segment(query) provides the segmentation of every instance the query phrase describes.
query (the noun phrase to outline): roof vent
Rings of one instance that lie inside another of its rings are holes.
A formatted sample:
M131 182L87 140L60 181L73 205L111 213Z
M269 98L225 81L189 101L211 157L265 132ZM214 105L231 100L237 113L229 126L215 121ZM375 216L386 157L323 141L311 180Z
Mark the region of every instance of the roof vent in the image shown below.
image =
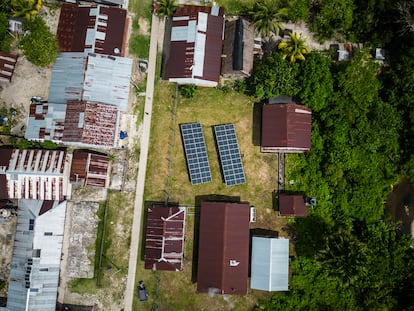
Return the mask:
M120 49L116 47L114 49L114 53L116 54L120 54Z
M241 263L236 260L230 260L230 266L234 267L239 265Z

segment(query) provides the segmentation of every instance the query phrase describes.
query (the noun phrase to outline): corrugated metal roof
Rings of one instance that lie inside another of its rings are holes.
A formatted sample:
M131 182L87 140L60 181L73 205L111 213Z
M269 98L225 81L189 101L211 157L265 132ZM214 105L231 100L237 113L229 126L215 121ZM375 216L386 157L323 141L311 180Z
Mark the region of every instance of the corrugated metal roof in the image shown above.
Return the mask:
M51 311L56 309L57 287L58 289L61 253L63 238L65 214L66 210L66 200L61 203L57 201L53 201L53 208L40 215L44 201L36 200L19 200L18 217L15 241L10 278L7 305L7 309L11 311L18 311L25 310L27 301L28 311Z
M75 150L73 154L72 161L70 176L70 182L72 183L84 185L88 186L105 187L108 175L109 157L105 155L94 154L86 151Z
M30 199L53 200L63 200L64 196L69 195L68 180L65 170L66 153L64 151L50 150L13 150L8 167L4 170L0 171L0 173L6 177L7 193L8 199Z
M120 56L124 56L124 33L126 30L126 10L119 8L98 5L96 9L94 3L89 6L78 6L74 4L64 3L62 6L57 33L61 53L62 52L85 52L99 53L107 55Z
M262 237L253 237L252 240L251 287L253 289L257 289L267 291L288 291L289 269L289 240L285 239Z
M184 244L185 232L186 209L182 207L168 207L157 205L152 205L148 210L146 228L145 255L144 259L145 263L145 269L179 271L183 269Z
M303 195L299 194L292 194L280 193L279 196L278 200L279 204L279 212L281 216L307 217L307 208L305 198Z
M14 71L17 60L17 56L15 55L10 54L6 53L0 51L0 81L11 81L12 76Z
M172 21L172 32L170 48L170 54L168 62L168 76L170 81L182 84L195 84L205 86L216 86L219 79L220 72L224 17L223 19L224 10L221 8L213 10L218 16L211 15L211 7L195 6L184 6L177 9Z
M248 202L237 203L217 202L201 202L198 263L197 290L200 292L207 292L212 291L223 294L247 294L247 284L249 260L249 220L250 210Z
M311 109L305 106L292 103L271 103L263 105L262 116L262 142L261 144L263 152L290 152L295 153L308 151L311 147Z

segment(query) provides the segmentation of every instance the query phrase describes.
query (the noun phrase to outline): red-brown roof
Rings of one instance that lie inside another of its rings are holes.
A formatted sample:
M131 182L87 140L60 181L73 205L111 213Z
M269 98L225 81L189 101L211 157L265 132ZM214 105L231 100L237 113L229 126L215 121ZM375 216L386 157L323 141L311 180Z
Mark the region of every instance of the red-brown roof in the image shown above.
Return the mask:
M245 202L241 203L213 202L201 202L200 223L198 265L197 288L198 292L207 292L212 291L223 294L247 294L247 285L249 261L249 203Z
M273 103L263 105L262 118L262 151L275 152L302 152L310 150L311 146L311 109L305 106L292 103Z
M75 150L73 154L71 169L70 174L70 182L74 183L88 186L105 187L107 179L109 162L109 157L105 155L94 154L86 151Z
M125 37L123 33L127 31L126 14L126 10L119 8L100 5L85 6L79 7L75 4L63 3L58 26L57 34L59 46L61 52L82 52L86 49L93 49L89 52L118 56L124 56Z
M224 12L223 8L190 5L177 8L172 21L172 32L167 74L169 79L189 79L181 82L187 84L191 83L200 84L203 80L215 83L219 81L221 62L224 22L223 16ZM199 18L199 13L207 13L206 29L203 30ZM199 54L195 50L195 43L198 39L205 36L205 46L200 45L203 40L199 41L198 50ZM202 68L202 74L197 74L196 66ZM173 34L180 34L176 36Z
M148 210L147 217L146 231L145 254L144 260L145 262L145 269L159 270L178 271L183 270L183 259L185 227L185 208L175 207L168 207L156 205L152 205Z
M280 194L279 195L279 212L281 216L306 217L307 215L307 208L304 196L299 194L288 194L282 193Z
M12 76L14 71L17 60L17 56L15 55L10 54L2 52L0 52L0 81L11 81Z

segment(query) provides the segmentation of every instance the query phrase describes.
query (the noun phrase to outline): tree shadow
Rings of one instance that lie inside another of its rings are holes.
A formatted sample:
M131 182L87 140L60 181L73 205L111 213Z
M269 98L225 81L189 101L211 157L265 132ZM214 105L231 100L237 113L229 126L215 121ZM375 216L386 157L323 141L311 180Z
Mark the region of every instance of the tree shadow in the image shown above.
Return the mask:
M196 211L194 217L193 245L192 264L192 274L191 279L193 283L197 283L198 259L199 238L200 222L200 210L201 202L205 201L220 202L232 202L236 203L240 202L240 196L230 196L214 194L209 194L205 195L195 196L195 203Z

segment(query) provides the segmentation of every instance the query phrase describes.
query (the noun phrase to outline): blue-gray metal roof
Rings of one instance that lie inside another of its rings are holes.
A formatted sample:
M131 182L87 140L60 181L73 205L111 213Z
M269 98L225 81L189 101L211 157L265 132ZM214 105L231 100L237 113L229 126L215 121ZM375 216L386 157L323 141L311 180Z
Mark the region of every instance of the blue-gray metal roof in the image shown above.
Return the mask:
M253 237L252 242L251 278L251 283L250 288L267 291L288 291L289 259L289 240L285 239L262 237Z

